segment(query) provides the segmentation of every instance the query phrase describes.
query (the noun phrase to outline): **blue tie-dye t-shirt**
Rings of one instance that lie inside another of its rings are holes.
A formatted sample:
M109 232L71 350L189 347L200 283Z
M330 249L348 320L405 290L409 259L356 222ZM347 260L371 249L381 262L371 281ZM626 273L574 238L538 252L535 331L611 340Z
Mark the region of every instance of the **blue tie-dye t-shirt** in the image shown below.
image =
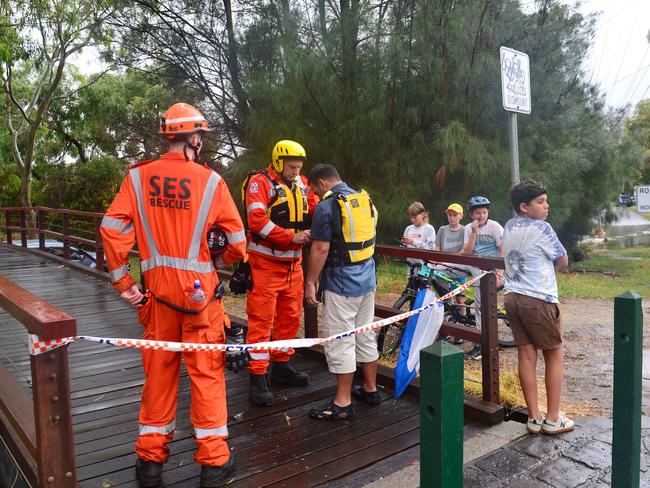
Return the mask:
M523 216L517 216L506 223L503 241L505 260L505 293L517 293L540 299L550 303L559 303L554 263L567 253L550 224L545 221Z

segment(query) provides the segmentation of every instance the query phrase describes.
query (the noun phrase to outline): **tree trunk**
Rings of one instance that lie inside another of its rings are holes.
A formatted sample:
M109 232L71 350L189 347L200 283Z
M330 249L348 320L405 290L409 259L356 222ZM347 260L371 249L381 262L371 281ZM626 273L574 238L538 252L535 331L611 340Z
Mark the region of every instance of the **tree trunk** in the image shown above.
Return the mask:
M349 124L353 118L357 108L356 79L357 49L359 25L359 0L340 0L341 34L341 62L343 74L341 82L342 88L343 120L344 124ZM344 167L351 168L354 156L351 150L352 144L347 143L350 141L342 141L341 152Z
M238 56L237 51L237 42L235 36L232 15L232 9L231 0L223 0L226 19L226 26L228 39L227 54L227 60L233 91L237 100L237 117L241 124L248 120L249 112L249 108L246 93L240 80ZM244 131L240 129L239 137L243 140Z
M441 20L442 40L442 83L441 92L442 98L441 102L442 108L442 125L443 127L447 125L449 118L449 78L448 59L449 55L448 50L448 18L451 7L452 6L445 1L442 6Z
M21 207L32 207L31 196L31 164L28 165L25 165L25 168L21 172L21 178L20 201Z

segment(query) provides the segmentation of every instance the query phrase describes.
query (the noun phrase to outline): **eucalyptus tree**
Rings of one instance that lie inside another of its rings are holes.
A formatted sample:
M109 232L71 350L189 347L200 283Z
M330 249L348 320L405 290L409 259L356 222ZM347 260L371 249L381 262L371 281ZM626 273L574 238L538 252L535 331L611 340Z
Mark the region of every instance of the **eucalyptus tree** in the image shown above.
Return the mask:
M10 144L13 161L19 169L21 181L20 201L22 206L31 206L31 192L32 170L37 141L53 102L67 100L84 87L76 86L66 93L57 92L64 78L66 68L72 56L82 51L85 47L102 41L101 28L103 21L114 11L112 6L99 6L95 0L78 0L41 1L33 0L0 0L0 70L5 112L4 122L10 136Z

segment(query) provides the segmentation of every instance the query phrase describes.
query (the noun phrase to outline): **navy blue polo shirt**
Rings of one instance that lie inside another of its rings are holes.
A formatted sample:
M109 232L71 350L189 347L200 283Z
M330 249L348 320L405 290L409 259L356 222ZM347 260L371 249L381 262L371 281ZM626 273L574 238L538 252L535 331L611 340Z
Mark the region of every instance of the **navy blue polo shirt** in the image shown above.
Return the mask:
M361 263L343 266L332 266L326 264L321 274L320 290L329 290L337 295L355 297L364 295L376 289L375 263L373 259L369 259ZM332 242L333 230L340 228L340 221L333 222L334 209L333 205L338 205L337 201L331 197L318 203L313 215L311 227L311 236L312 240ZM331 188L333 193L340 193L346 195L358 192L342 182Z

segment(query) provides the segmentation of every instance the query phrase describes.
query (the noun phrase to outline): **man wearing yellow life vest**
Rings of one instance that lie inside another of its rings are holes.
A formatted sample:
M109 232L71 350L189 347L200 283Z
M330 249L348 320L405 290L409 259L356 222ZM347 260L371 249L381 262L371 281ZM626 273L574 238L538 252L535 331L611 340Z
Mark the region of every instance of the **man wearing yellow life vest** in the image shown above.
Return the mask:
M317 304L316 283L320 274L320 290L322 294L324 335L331 336L372 322L374 317L374 298L376 285L375 266L373 258L378 214L368 194L363 189L360 193L343 183L335 167L319 163L309 174L309 186L321 199L314 212L311 236L312 242L305 288L305 298L308 303ZM380 403L376 382L378 354L374 330L341 338L325 344L325 350L329 371L337 375L337 389L335 398L323 406L310 410L310 417L320 419L345 419L353 416L352 397L374 406ZM363 385L352 389L353 378L357 362L362 363Z
M243 184L242 193L246 209L248 229L247 244L253 289L247 292L248 342L253 343L294 338L299 328L302 309L304 279L301 265L303 245L310 241L309 219L318 201L316 197L308 188L306 176L299 174L307 154L299 143L287 139L277 142L272 152L272 163L264 170L251 173ZM310 376L294 369L289 360L294 350L285 351L251 350L249 364L250 396L254 403L263 406L270 406L273 402L273 396L269 388L266 374L270 359L272 359L271 380L297 386L308 386Z

